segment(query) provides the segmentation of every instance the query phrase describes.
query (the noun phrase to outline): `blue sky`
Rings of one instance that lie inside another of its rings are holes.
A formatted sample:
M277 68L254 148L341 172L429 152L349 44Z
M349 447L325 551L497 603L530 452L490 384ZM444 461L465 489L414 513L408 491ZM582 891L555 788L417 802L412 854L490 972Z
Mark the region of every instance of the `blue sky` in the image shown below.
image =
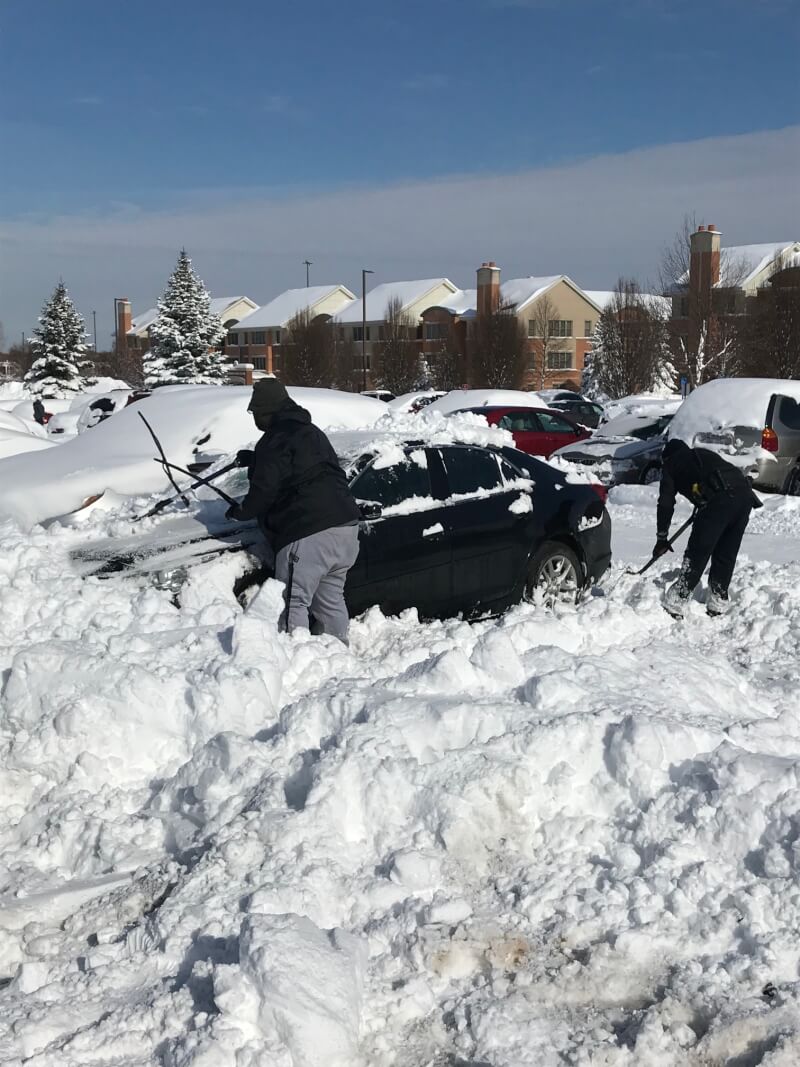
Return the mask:
M127 5L101 0L4 0L0 5L0 133L4 163L0 194L0 225L51 225L55 218L118 219L156 212L171 218L189 209L213 211L258 198L271 204L348 189L448 181L454 176L525 174L647 148L789 128L800 122L800 85L797 74L800 18L795 0L434 0L275 3L268 0L164 0ZM53 244L54 257L69 286L102 271L97 248L61 252ZM27 287L45 286L25 299L8 308L0 291L0 316L8 327L40 305L52 281L32 267ZM258 288L280 284L275 271L242 283L256 300L273 295ZM163 287L166 248L153 263L152 296ZM799 230L796 215L774 224L791 237ZM697 210L688 172L685 211ZM298 252L315 244L315 233L299 235ZM96 303L109 295L81 290L81 298ZM335 249L318 249L335 271ZM387 236L386 263L397 270ZM609 263L609 285L619 270Z

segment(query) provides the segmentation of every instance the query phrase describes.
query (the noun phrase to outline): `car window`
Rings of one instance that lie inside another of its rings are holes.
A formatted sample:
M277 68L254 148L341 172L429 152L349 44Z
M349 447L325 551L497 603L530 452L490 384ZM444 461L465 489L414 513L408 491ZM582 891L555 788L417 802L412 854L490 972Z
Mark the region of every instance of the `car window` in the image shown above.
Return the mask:
M378 503L385 508L395 506L412 497L426 498L431 496L430 476L426 467L410 458L404 462L381 468L377 468L373 465L366 469L356 478L351 487L353 494L358 500Z
M498 422L498 427L513 432L538 432L540 428L535 415L532 412L520 411L505 414Z
M441 453L449 481L450 495L462 495L484 490L492 490L503 486L503 482L497 458L494 453L474 448L444 448Z
M641 427L630 430L628 436L641 440L648 440L656 436L660 433L660 429L658 421Z
M574 427L567 421L545 412L538 412L538 418L544 431L548 433L560 433L569 434L574 436Z
M784 396L780 398L779 418L783 425L789 429L795 429L800 430L800 403L792 397Z

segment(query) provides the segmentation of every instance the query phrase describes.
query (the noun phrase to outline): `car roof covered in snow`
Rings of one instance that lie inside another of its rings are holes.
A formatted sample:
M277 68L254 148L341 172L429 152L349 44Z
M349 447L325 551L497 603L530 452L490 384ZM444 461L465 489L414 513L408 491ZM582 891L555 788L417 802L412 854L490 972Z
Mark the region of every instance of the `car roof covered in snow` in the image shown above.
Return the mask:
M737 426L754 428L759 431L764 428L770 398L775 394L787 395L800 402L800 381L762 378L734 378L712 380L689 394L670 425L669 438L679 438L691 446L697 433L720 430Z
M489 406L513 406L533 408L546 408L547 404L537 393L518 390L490 389L469 389L465 390L452 390L431 403L426 410L435 412L448 413Z

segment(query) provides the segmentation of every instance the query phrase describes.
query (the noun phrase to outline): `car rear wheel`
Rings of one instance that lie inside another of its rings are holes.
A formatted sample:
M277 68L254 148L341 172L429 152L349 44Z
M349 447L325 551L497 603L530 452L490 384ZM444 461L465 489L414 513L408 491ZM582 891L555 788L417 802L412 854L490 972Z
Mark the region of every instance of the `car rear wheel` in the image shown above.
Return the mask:
M544 543L530 561L525 591L525 599L530 602L541 605L549 609L558 604L574 604L579 601L582 590L582 570L576 553L567 545L552 541Z
M786 495L793 496L800 496L800 465L797 465L788 475L784 491Z
M640 482L644 485L650 485L659 482L661 477L661 467L657 464L651 464L646 467L641 476Z

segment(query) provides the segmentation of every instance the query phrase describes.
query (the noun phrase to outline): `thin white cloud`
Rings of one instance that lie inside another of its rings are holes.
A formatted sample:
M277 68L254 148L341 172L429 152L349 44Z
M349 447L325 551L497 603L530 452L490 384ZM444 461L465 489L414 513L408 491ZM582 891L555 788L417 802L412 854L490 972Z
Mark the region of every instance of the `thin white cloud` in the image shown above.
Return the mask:
M61 274L85 313L97 307L100 333L109 333L113 296L129 296L139 306L150 306L163 287L178 249L186 245L206 283L219 295L242 292L262 303L289 286L304 284L303 259L314 260L314 281L357 284L362 266L376 270L375 281L445 275L464 286L474 283L474 268L486 259L497 260L506 276L565 272L587 288L610 288L619 275L653 278L661 248L689 211L720 227L728 244L800 238L796 174L800 173L800 126L649 148L509 175L464 176L289 195L219 190L176 212L123 209L117 214L0 221L0 316L10 337L31 326L44 299Z

